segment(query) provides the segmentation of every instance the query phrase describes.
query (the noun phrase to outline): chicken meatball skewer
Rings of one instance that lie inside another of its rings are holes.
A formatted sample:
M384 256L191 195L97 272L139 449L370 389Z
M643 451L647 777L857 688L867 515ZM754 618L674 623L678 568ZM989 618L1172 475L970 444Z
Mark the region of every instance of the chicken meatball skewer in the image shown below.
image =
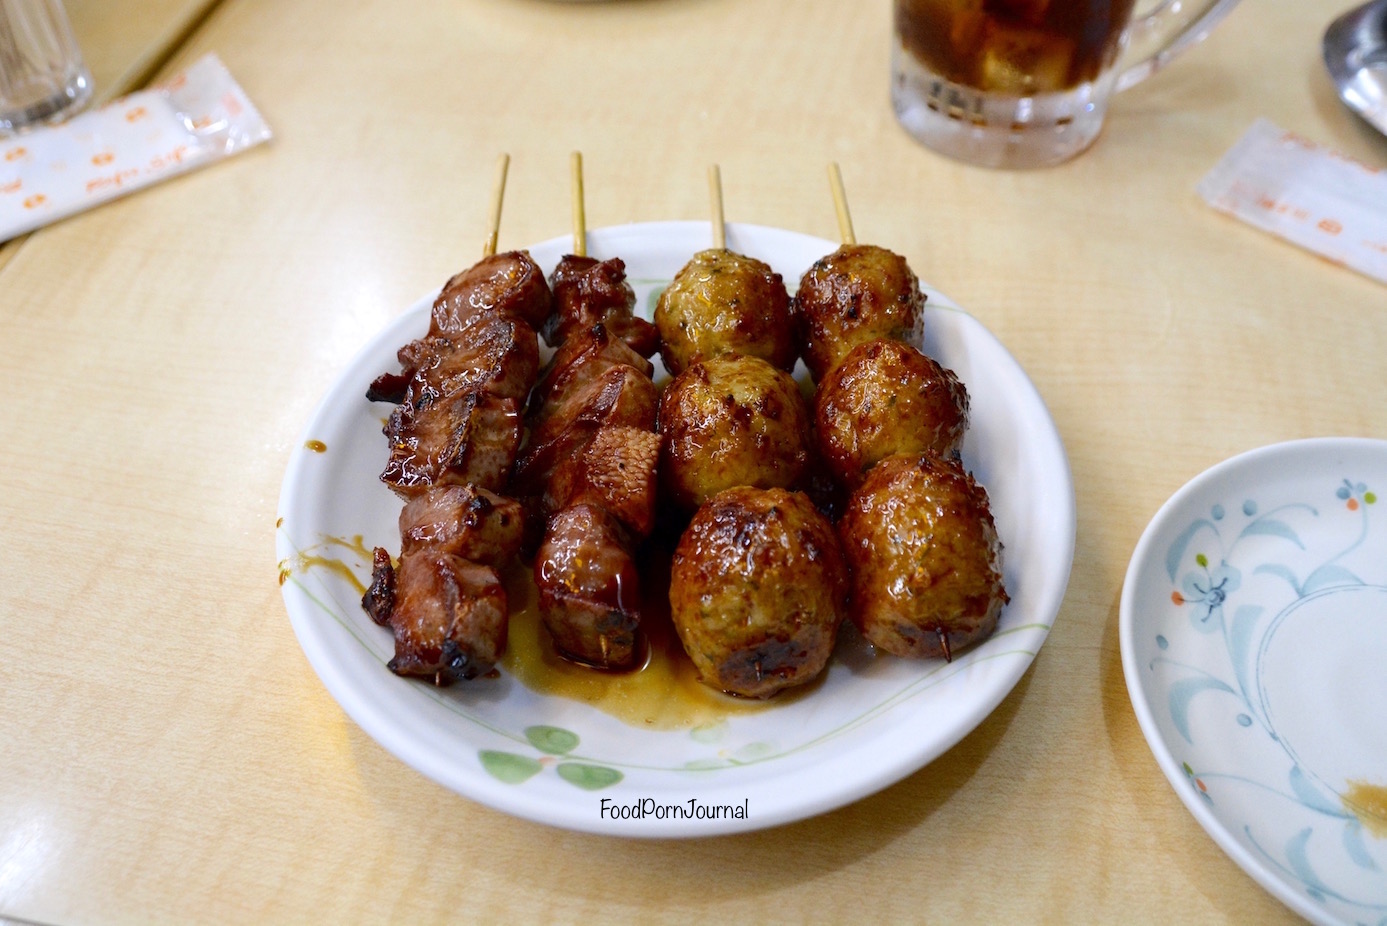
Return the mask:
M658 342L652 325L633 315L634 298L619 258L600 262L587 258L580 155L574 154L574 255L565 256L552 274L556 309L544 326L546 338L559 348L531 398L531 437L517 469L516 489L531 494L531 506L546 523L533 565L541 618L557 649L570 659L599 668L618 670L634 668L645 655L638 633L644 610L636 556L639 543L652 529L655 513L655 475L660 439L654 430L656 391L647 357Z
M829 178L844 246L808 270L795 297L805 359L818 383L814 405L815 436L819 454L834 479L851 494L838 528L853 584L853 620L872 644L901 656L944 656L991 633L1007 597L1000 572L1000 549L985 489L963 470L958 453L968 424L969 396L959 378L905 340L918 332L924 298L906 261L884 249L857 245L838 166L831 164Z
M522 433L521 405L536 379L539 357L535 327L548 316L551 298L541 270L525 252L495 253L508 157L501 156L491 222L482 260L449 280L434 303L428 334L399 350L403 373L377 377L367 397L398 403L384 428L391 451L382 479L407 501L399 517L401 548L397 567L383 547L374 549L372 579L362 605L376 622L393 630L396 654L388 666L399 675L430 677L439 685L488 673L506 647L510 606L498 571L517 557L523 534L523 512L517 501L498 494L506 489Z
M660 397L659 424L663 442L660 464L661 489L672 504L692 516L673 553L669 594L672 620L681 642L705 685L742 697L766 698L820 676L830 658L847 603L846 573L833 527L799 490L810 468L810 415L801 391L789 372L798 358L783 280L764 264L725 249L719 172L709 170L715 248L695 255L662 295L656 313L665 363L675 375Z

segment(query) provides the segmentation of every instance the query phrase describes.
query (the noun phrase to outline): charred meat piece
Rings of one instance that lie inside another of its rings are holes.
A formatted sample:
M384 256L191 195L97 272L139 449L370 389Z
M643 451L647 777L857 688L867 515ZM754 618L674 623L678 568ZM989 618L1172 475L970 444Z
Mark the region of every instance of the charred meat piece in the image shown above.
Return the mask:
M802 276L794 301L803 358L816 383L822 380L853 347L870 340L885 339L905 340L912 336L921 319L925 299L919 287L918 279L903 257L873 245L846 244L817 262Z
M624 426L653 431L659 394L650 378L629 366L621 365L612 368L564 400L532 430L529 442L516 467L514 485L519 494L541 494L555 468L562 460L579 454L601 427Z
M407 403L395 407L383 430L389 442L389 458L381 479L403 496L418 494L430 486L472 484L495 492L505 488L520 444L523 425L518 403L514 399L500 398L474 392L457 392L419 408Z
M406 501L399 518L402 555L426 547L499 569L519 553L524 529L524 518L521 503L469 484L430 487Z
M741 487L722 492L700 508L681 537L673 558L669 593L672 619L680 639L705 684L736 695L763 698L813 679L826 667L847 609L848 577L833 528L803 493Z
M387 550L377 546L373 550L373 560L371 582L363 596L362 607L375 623L388 627L390 613L394 605L395 593L395 575L391 558Z
M851 498L838 527L843 550L853 576L853 619L867 640L883 651L906 657L949 656L992 632L1008 596L1003 587L1001 550L986 492L956 461L925 454L892 455L872 468Z
M516 320L535 330L544 324L552 309L552 296L541 269L526 251L512 251L486 257L471 267L455 275L446 283L432 308L429 336L448 337L463 334L477 319L504 318Z
M794 378L757 357L724 355L694 364L668 384L660 398L659 424L663 439L659 468L662 484L675 503L689 512L722 490L737 486L796 488L810 465L810 415L805 401Z
M366 397L369 401L396 404L403 402L412 378L412 371L382 373L372 381L366 392Z
M580 504L565 509L552 518L533 565L541 616L558 650L571 659L604 669L630 669L642 655L638 647L637 629L641 619L640 581L629 538L617 519L597 505Z
M601 427L580 453L560 461L549 479L545 494L545 510L556 511L578 504L595 504L610 512L638 537L648 536L654 524L657 498L657 467L661 437L653 432L635 427Z
M505 589L495 569L426 547L402 555L395 577L395 601L388 620L395 637L395 655L387 666L398 675L431 677L439 686L488 673L504 650L507 638L508 604Z
M696 362L727 353L759 357L781 370L792 371L798 357L791 304L783 279L762 261L721 248L699 252L683 267L659 297L653 317L661 339L660 353L669 372L675 376Z
M612 333L605 324L596 324L573 335L557 350L532 393L530 400L532 423L537 423L563 403L567 397L581 390L614 366L629 366L649 379L653 373L653 365Z
M654 325L634 315L635 295L626 279L624 262L618 258L601 261L583 256L568 255L561 260L550 277L555 311L545 323L542 332L547 344L557 347L565 343L571 335L602 322L619 338L643 357L650 357L659 347L659 334Z
M522 323L512 319L498 317L477 320L465 334L451 337L429 336L409 342L396 353L403 370L399 373L385 373L375 379L366 393L371 401L420 404L457 391L485 391L497 396L525 400L537 376L540 362L537 335Z
M399 352L402 365L414 372L404 400L417 405L457 391L484 391L496 396L524 402L535 381L539 368L538 338L531 329L514 320L498 318L478 322L463 336L452 338L431 337L412 342Z
M875 340L854 347L819 385L815 398L815 433L820 455L838 481L849 488L855 487L871 467L884 458L898 453L929 452L942 457L957 452L968 425L969 401L967 391L955 374L903 341Z

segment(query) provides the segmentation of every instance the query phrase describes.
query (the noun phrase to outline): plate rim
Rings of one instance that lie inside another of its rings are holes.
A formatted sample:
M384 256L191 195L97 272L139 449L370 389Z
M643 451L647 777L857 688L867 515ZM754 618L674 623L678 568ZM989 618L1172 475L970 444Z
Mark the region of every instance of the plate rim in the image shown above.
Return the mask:
M991 714L1012 691L1031 666L1060 613L1072 573L1077 521L1077 508L1070 462L1059 431L1038 389L1017 360L984 324L923 281L935 309L956 313L971 330L969 335L984 337L1009 360L1029 388L1029 396L1044 417L1035 423L1053 439L1061 470L1065 523L1050 526L1052 539L1062 551L1063 575L1035 604L1035 614L1044 616L1042 627L1027 658L1015 660L984 700L977 702L936 749L923 755L903 750L895 761L880 764L875 774L857 776L854 786L835 791L829 799L817 796L774 813L758 813L755 822L662 826L641 820L637 826L620 827L577 816L561 819L531 811L524 801L507 801L514 787L447 774L431 756L421 756L405 729L390 723L388 714L371 703L338 662L328 658L317 641L304 638L312 633L290 604L290 583L284 583L284 598L299 645L328 692L360 729L406 765L461 796L514 816L570 830L639 838L695 838L758 830L816 816L855 802L905 778L947 752ZM277 512L281 522L307 474L303 468L302 444L318 432L336 410L333 402L354 365L383 337L403 326L418 308L430 303L439 290L435 289L377 328L335 375L302 430L299 444L292 448ZM710 228L707 221L636 222L589 230L589 252L617 246L627 236L689 235ZM831 241L785 229L741 223L728 223L729 248L740 238L779 237L826 248L825 254L839 246ZM558 236L526 247L532 251L552 249L565 253L569 236ZM277 530L276 554L282 561L294 553L282 530Z
M1119 605L1119 645L1125 684L1141 733L1165 778L1187 811L1222 851L1267 892L1302 917L1317 923L1336 924L1344 922L1327 907L1304 894L1268 865L1251 855L1223 821L1188 788L1187 776L1162 733L1137 661L1136 626L1138 605L1135 599L1137 581L1153 554L1152 549L1166 525L1196 495L1209 485L1238 471L1276 457L1297 454L1315 455L1329 453L1336 447L1378 453L1387 463L1387 440L1357 436L1322 436L1287 440L1248 449L1213 464L1186 481L1162 503L1142 531L1125 570Z

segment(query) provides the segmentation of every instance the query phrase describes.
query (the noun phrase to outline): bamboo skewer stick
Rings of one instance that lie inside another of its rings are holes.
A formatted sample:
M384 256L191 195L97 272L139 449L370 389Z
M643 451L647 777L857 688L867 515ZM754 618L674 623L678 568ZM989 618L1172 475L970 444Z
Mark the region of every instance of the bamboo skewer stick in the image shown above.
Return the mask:
M496 253L499 234L499 227L509 162L510 158L508 154L503 153L499 158L496 178L493 190L493 196L489 228L489 234L483 249L483 257L490 257Z
M851 245L857 244L853 228L839 166L836 162L831 162L828 169L829 179L835 206L841 239L844 244Z
M571 156L573 240L573 255L581 257L587 256L586 243L585 211L582 160L581 152L574 151Z
M720 170L717 164L709 166L709 179L712 222L712 236L714 249L721 250L726 250L726 238Z

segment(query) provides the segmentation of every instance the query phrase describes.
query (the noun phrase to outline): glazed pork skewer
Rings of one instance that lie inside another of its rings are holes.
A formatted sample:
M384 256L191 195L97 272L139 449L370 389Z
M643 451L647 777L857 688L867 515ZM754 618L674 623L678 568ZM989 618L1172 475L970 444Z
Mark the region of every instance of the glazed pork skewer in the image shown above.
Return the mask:
M554 272L555 313L546 329L561 336L556 354L531 400L532 436L517 470L517 488L538 495L537 507L547 524L532 567L541 617L557 649L570 659L604 669L631 669L645 656L637 633L643 614L636 549L654 525L659 437L654 431L656 392L651 376L653 368L637 347L647 339L653 353L653 327L632 315L634 299L619 259L599 262L587 257L580 156L574 155L574 255L564 257Z
M551 299L541 271L525 252L495 253L508 157L501 157L489 231L482 261L450 279L433 305L428 334L400 349L401 373L377 378L367 396L399 402L383 428L391 449L382 480L407 500L398 519L402 543L397 567L382 547L373 552L373 578L362 605L375 621L393 630L396 647L389 667L398 674L431 678L439 685L488 673L505 649L510 606L498 570L516 558L522 544L524 520L521 504L503 496L523 434L522 403L533 385L540 364L535 326L547 316Z
M542 336L551 347L562 348L571 337L580 336L600 322L613 335L643 358L651 356L658 347L658 333L652 324L634 314L635 294L626 280L624 263L619 257L600 261L587 256L585 218L585 207L583 203L581 154L574 152L572 166L574 241L573 253L563 257L551 275L550 282L554 295L554 312L542 324Z

